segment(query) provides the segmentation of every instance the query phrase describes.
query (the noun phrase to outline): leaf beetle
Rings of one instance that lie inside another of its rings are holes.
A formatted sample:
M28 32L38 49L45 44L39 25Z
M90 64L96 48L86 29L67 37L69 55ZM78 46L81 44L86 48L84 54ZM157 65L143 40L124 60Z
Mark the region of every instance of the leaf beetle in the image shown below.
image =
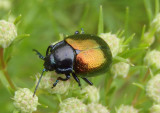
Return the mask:
M58 74L64 74L66 78L58 77L57 79L53 85L54 88L59 81L59 80L63 81L67 81L70 77L72 75L74 79L75 79L79 86L82 86L78 77L82 78L82 79L90 85L92 85L92 81L91 83L86 77L90 77L98 75L107 71L112 62L112 55L109 47L107 43L101 38L97 36L90 34L84 34L83 28L81 35L77 30L74 35L68 36L64 38L65 39L53 45L48 46L45 57L39 52L38 51L34 49L33 51L35 51L39 57L40 59L44 60L44 68L37 84L34 93L33 97L34 96L38 87L40 81L45 71L54 71Z

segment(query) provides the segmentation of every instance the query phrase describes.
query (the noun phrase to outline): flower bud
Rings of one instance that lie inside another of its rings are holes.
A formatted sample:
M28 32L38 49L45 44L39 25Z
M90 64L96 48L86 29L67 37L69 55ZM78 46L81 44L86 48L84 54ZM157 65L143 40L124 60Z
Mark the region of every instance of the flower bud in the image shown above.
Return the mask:
M146 32L144 35L144 37L143 42L148 44L151 45L153 44L155 40L155 36L150 34L150 32ZM150 35L151 35L151 36L150 37Z
M9 10L11 7L11 1L9 0L0 0L0 9Z
M98 103L99 101L100 96L99 95L99 90L94 86L88 86L82 89L82 95L84 95L84 100L86 100L91 103L93 102L94 103Z
M59 113L87 113L87 106L80 101L79 99L72 97L73 98L68 98L60 103L60 109Z
M56 73L47 72L42 78L40 84L39 83L39 88L42 89L47 90L49 93L54 94L63 94L67 92L69 90L70 86L70 80L64 81L59 81L55 87L53 87L54 82L56 81L58 76L57 75ZM39 77L37 77L37 81L36 84L38 81L40 76L40 74L38 74Z
M23 112L27 113L25 112L29 113L28 112L30 113L37 110L37 105L39 104L38 101L38 97L35 95L33 98L33 94L29 89L25 88L22 88L16 91L13 100L14 98L14 105L19 111Z
M114 57L120 52L121 52L121 50L120 39L118 38L117 37L115 34L107 33L101 33L100 36L105 42L106 40L106 42L109 46L111 50L112 54L113 58Z
M116 109L116 113L138 113L138 110L133 107L134 106L125 105L121 105L117 111Z
M88 104L87 107L87 113L110 113L108 109L106 109L108 108L100 104L90 103L92 104Z
M130 65L124 62L121 62L117 63L113 65L112 64L111 71L111 72L114 76L115 77L119 76L124 78L127 77L130 67Z
M148 52L145 57L144 60L148 66L149 66L153 67L157 69L160 69L160 51L155 50L151 50L153 51Z
M160 33L160 13L156 15L156 16L151 23L151 28L156 29L156 32L159 33Z
M17 36L17 32L16 28L14 24L6 21L4 20L0 20L0 47L5 48L9 46Z
M150 113L160 113L160 105L158 104L153 105L150 109Z
M160 84L160 74L157 74L157 75L150 79L147 84L146 87L146 92L149 97L154 101L155 101L155 102L160 104L160 92L159 94L160 90L160 86L159 88Z

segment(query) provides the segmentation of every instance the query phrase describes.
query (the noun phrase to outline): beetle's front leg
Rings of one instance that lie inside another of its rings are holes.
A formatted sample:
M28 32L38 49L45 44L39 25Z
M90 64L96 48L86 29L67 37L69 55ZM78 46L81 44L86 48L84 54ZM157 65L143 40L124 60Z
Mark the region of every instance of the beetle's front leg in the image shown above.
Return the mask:
M46 53L46 57L48 54L50 49L53 48L53 45L49 45L51 46L48 46Z
M33 51L35 51L37 55L38 55L40 59L44 60L45 57L39 52L37 50L33 49Z
M70 74L65 74L66 76L66 78L64 78L58 77L55 83L54 83L52 88L54 88L57 84L59 81L59 80L63 81L67 81L70 77Z
M80 88L81 86L81 84L79 78L74 74L76 73L72 73L73 78L75 79L79 86Z

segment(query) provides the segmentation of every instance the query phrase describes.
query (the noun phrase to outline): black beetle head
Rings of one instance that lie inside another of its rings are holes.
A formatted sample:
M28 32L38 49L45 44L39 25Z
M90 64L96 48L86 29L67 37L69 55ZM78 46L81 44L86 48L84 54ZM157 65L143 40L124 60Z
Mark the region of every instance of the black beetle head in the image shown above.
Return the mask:
M55 62L53 54L49 54L51 55L47 55L44 59L45 63L44 61L44 66L46 70L51 71L53 71L55 68Z

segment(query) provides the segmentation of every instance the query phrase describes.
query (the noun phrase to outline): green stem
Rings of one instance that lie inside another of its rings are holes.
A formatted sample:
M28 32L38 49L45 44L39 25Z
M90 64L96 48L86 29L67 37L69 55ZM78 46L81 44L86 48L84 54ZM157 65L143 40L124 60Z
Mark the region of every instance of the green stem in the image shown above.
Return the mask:
M132 102L132 104L134 107L137 102L137 98L139 97L141 91L140 87L139 90L138 88L135 94L134 98ZM148 69L142 81L142 83L146 83L145 82L147 78L150 73L150 70Z
M3 54L4 50L3 52L3 48L0 48L0 56L1 66L3 67L1 67L6 79L8 82L11 88L15 90L15 87L12 82L10 78L7 70L6 69L6 65L4 61Z
M155 0L155 17L159 12L159 0Z

